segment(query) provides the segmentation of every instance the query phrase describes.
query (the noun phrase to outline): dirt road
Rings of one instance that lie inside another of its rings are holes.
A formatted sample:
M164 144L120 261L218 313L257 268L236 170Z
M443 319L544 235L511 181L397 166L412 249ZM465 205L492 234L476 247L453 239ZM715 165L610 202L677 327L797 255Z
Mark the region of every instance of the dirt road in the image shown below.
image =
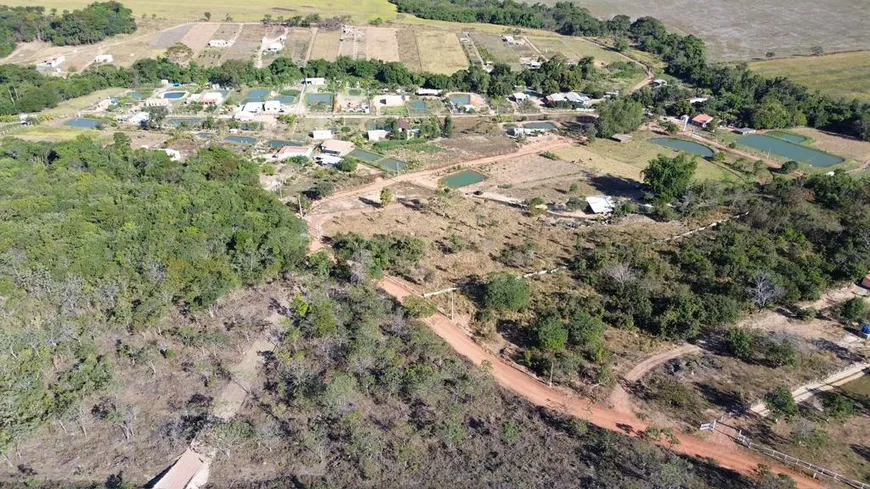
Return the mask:
M662 364L670 360L701 351L699 347L689 344L683 344L651 356L636 365L624 375L621 377L626 383L633 383L639 381L645 374ZM608 402L613 409L622 412L632 412L632 404L630 396L621 383L618 383L608 397Z
M424 321L429 327L458 353L480 367L484 362L491 366L492 375L499 384L536 405L581 418L605 429L636 436L650 426L630 413L619 412L595 405L591 401L573 396L560 390L548 386L484 349L445 316L438 313ZM692 456L716 459L720 466L748 475L754 474L760 464L768 465L775 471L790 474L801 489L814 489L823 487L818 482L753 454L740 451L723 450L721 446L692 436L678 434L679 444L671 447L674 451ZM378 285L388 294L400 300L405 297L418 294L404 284L388 277Z

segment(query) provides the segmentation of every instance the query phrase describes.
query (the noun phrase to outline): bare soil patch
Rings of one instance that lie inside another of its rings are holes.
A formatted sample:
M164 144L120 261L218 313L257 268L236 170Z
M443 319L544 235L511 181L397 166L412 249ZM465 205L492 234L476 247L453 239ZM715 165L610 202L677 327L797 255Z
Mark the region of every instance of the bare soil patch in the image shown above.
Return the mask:
M434 73L451 74L469 66L469 62L456 34L452 32L429 30L416 30L417 43L423 71Z
M283 55L291 58L296 64L303 64L307 61L307 57L310 44L312 40L312 33L311 29L293 28L290 33L284 47Z
M413 29L397 29L396 36L400 61L407 66L410 71L415 72L419 72L423 71L422 64L417 44L417 39Z
M314 45L311 54L311 59L324 59L328 61L333 61L338 57L341 40L341 31L329 31L319 28L313 40Z
M369 27L365 29L365 44L366 59L379 59L385 61L401 61L399 54L399 47L396 34L396 29L390 28Z
M220 24L209 23L209 24L194 24L180 42L191 48L196 57L205 47L210 39L215 39L215 35L220 27Z
M255 57L261 46L262 39L266 32L266 27L262 25L253 25L245 24L241 33L230 48L223 60L227 60L231 59L238 60L250 60Z
M151 43L152 46L156 48L166 49L181 41L185 37L192 26L191 24L184 24L159 34Z

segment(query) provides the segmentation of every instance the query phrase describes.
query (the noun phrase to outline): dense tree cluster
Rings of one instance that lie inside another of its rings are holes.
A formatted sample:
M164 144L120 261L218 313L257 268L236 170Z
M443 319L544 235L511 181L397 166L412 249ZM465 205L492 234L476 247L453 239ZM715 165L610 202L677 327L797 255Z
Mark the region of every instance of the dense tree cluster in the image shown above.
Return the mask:
M103 148L88 138L53 144L4 139L0 156L0 236L0 293L2 300L4 354L0 356L0 395L5 400L0 410L0 450L52 416L64 416L82 397L99 390L111 378L111 365L93 348L92 339L101 332L151 328L172 308L203 309L236 287L275 277L296 267L304 257L307 243L306 225L272 195L259 187L257 166L220 147L202 150L183 163L172 162L162 151L132 150L128 137L118 133L113 144ZM54 375L45 375L46 368L55 368Z
M621 327L636 327L663 337L682 339L694 337L705 328L730 323L743 311L816 299L827 288L839 282L856 280L870 268L870 181L838 172L832 176L822 175L788 181L778 180L755 193L735 188L729 191L730 212L746 216L718 227L714 235L697 235L680 241L675 247L651 247L635 242L608 244L580 249L574 265L578 278L598 291L602 302L598 305L590 301L590 313L601 316L609 324ZM786 364L792 361L788 351L773 351L767 343L734 337L735 354L747 358L763 355L766 363ZM688 189L685 200L705 199L697 189Z
M94 43L115 35L135 32L137 27L131 10L114 1L94 3L85 8L57 15L53 8L52 13L46 14L44 7L10 7L0 4L0 57L6 56L13 51L17 42L48 41L55 45L77 45Z

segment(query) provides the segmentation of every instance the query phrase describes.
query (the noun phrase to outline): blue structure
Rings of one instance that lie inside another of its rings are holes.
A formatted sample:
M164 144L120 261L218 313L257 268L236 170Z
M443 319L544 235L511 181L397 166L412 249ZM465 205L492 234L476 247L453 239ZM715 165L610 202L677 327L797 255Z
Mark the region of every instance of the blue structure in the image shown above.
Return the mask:
M870 338L870 323L862 322L861 325L861 335L865 338Z

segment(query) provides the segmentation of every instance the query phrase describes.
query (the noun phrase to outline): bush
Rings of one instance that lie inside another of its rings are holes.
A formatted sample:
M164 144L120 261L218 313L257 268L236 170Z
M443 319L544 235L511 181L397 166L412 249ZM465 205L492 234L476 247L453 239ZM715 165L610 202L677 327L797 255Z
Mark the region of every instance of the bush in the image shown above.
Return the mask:
M407 297L403 302L403 305L408 312L409 315L415 318L425 318L433 315L437 312L437 308L427 300L421 297L412 295Z
M839 419L843 419L851 417L855 415L857 411L855 404L847 397L840 394L832 394L824 397L822 402L825 414L832 418Z
M787 387L781 386L767 393L764 397L764 402L766 406L774 417L784 417L788 420L798 413L798 407L790 391Z
M837 312L841 318L850 322L858 321L866 317L867 313L867 304L863 298L859 297L854 297L844 302L838 307Z
M349 173L357 170L358 164L357 160L352 158L346 157L337 165L338 170Z
M530 290L527 283L522 279L513 276L509 274L498 274L491 279L485 288L484 305L490 309L506 311L518 311L528 306L530 302Z

